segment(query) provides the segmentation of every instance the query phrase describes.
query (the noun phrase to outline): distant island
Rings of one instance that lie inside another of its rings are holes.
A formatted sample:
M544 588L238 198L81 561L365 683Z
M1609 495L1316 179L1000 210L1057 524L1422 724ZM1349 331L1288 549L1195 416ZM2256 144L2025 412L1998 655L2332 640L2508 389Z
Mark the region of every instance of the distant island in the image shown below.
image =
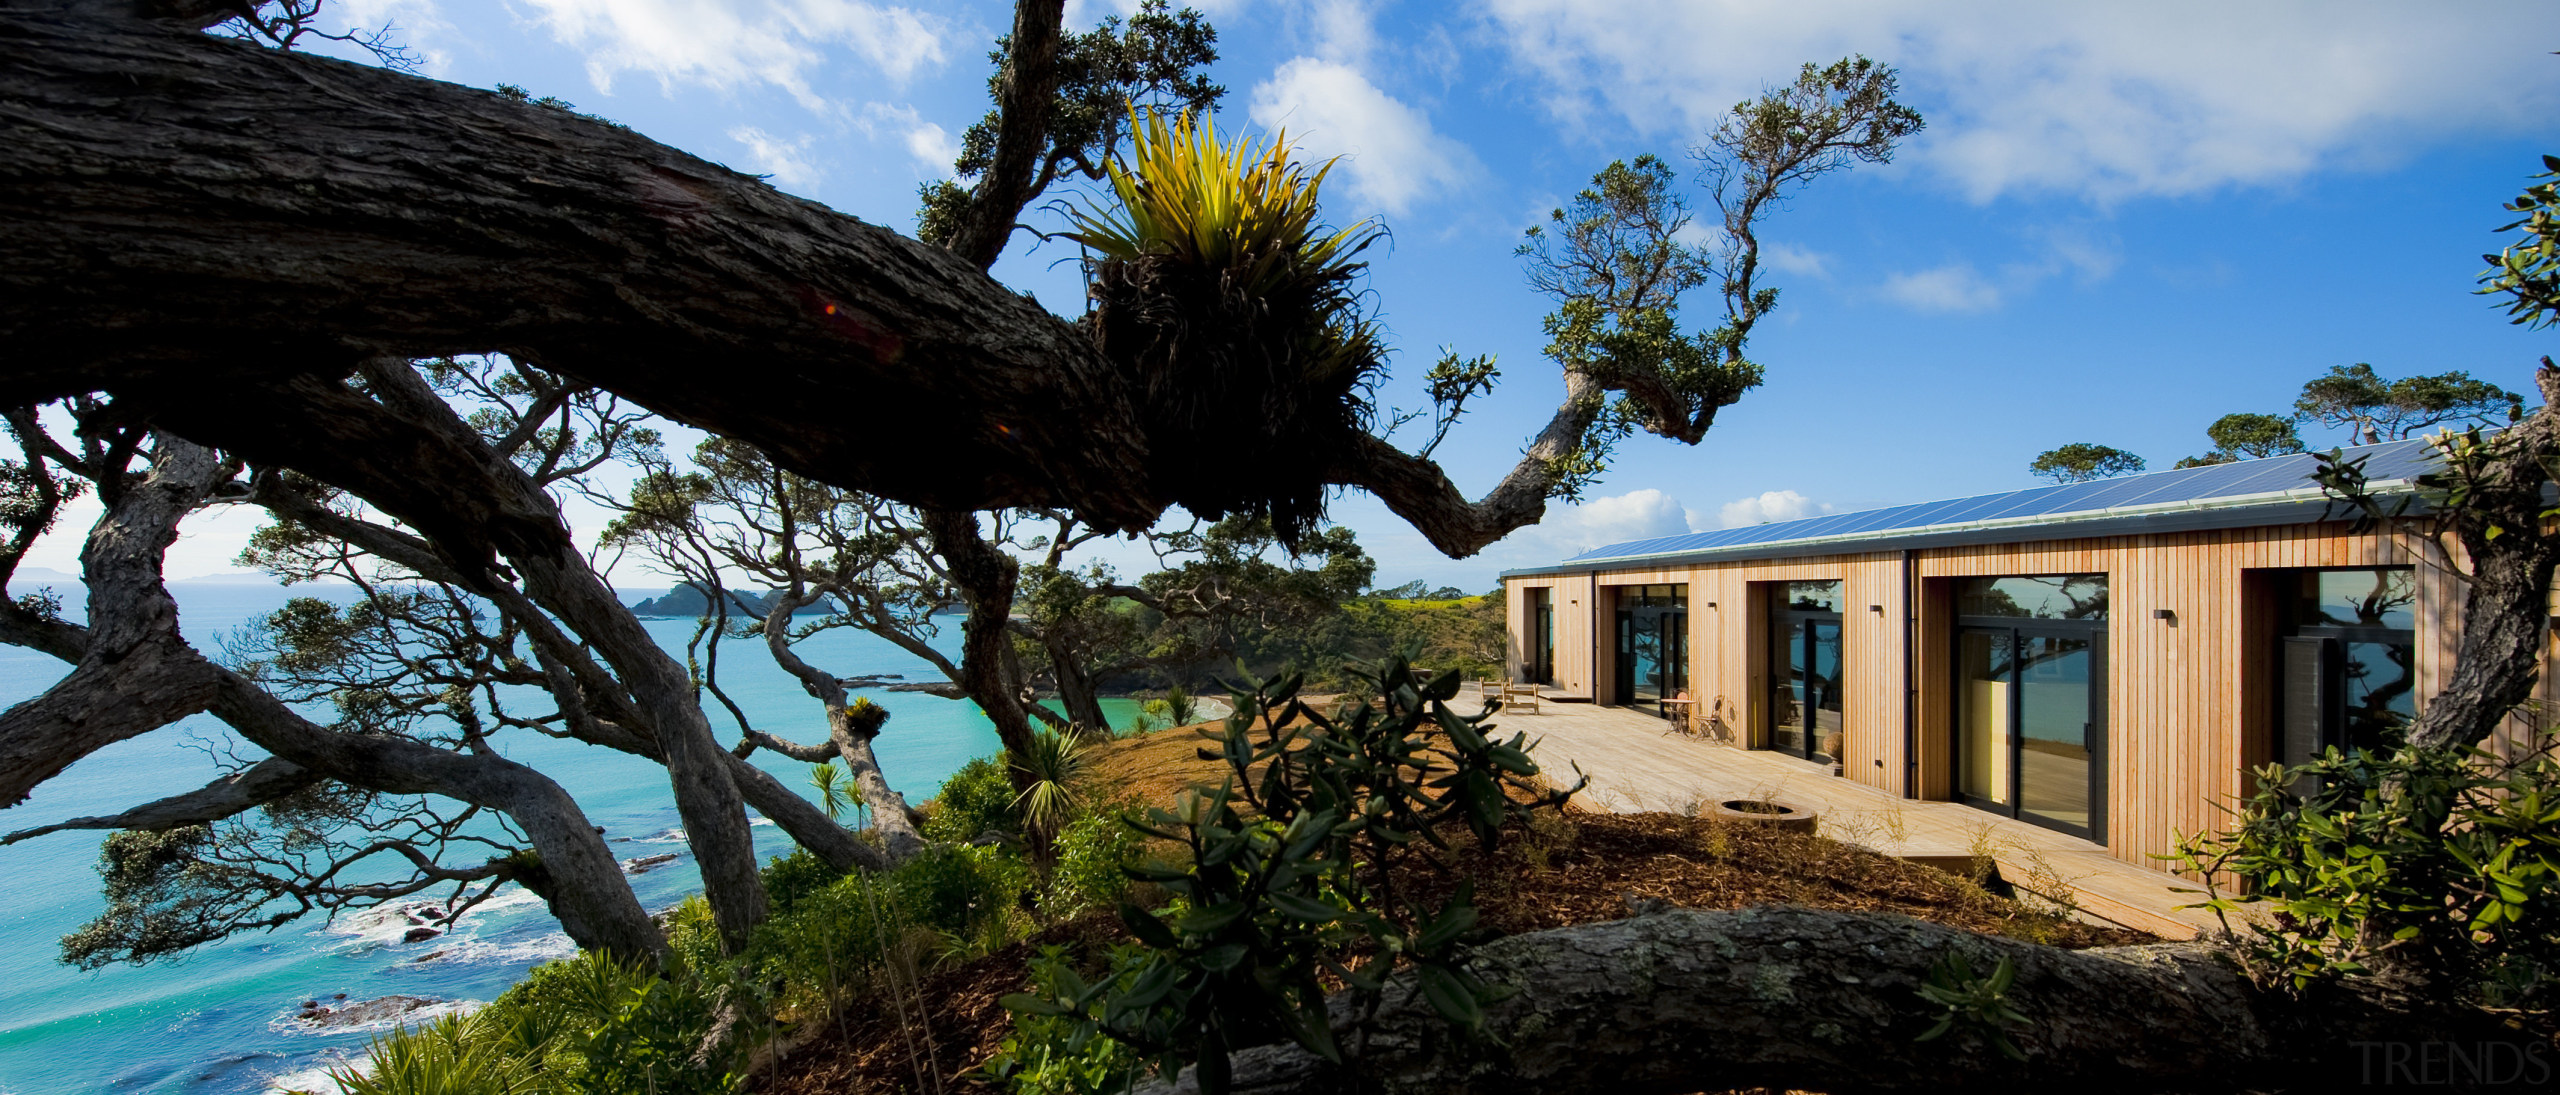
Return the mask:
M645 599L629 606L634 615L642 617L697 619L710 613L710 602L703 589L694 583L684 583L657 597ZM764 617L777 591L726 590L732 616ZM833 600L822 600L799 608L793 615L824 615L833 610ZM934 615L966 612L965 605L953 604L935 608Z
M684 583L659 596L631 604L631 612L640 617L697 618L710 614L711 603L703 587L693 583ZM762 618L768 612L771 599L778 591L725 590L732 616ZM821 601L800 607L793 615L823 615L830 611L829 602Z

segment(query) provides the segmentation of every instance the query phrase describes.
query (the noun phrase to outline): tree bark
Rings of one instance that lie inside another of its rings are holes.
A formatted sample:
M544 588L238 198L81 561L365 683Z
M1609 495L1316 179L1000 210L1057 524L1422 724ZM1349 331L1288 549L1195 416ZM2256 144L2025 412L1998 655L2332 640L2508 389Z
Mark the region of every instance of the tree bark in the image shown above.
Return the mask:
M1005 666L1011 655L1008 626L1019 576L1019 564L1012 557L983 539L975 512L931 509L923 511L923 522L932 541L932 550L944 560L952 581L966 596L968 611L963 623L962 688L990 719L1009 758L1028 756L1034 741L1029 712ZM1017 765L1007 765L1017 790L1028 790L1030 775Z
M1018 0L998 86L999 127L991 162L972 192L968 215L949 243L951 250L983 271L998 260L1011 236L1022 208L1032 199L1041 164L1048 150L1049 120L1054 111L1059 77L1055 61L1061 42L1064 0Z
M1042 639L1056 684L1059 701L1071 723L1080 727L1083 734L1108 738L1111 731L1107 714L1102 709L1093 674L1070 642L1053 635L1043 635Z
M2412 746L2439 749L2480 744L2531 694L2543 666L2555 563L2560 563L2560 536L2546 530L2544 489L2553 479L2549 464L2560 451L2560 419L2550 408L2560 401L2560 371L2546 363L2535 375L2546 405L2521 423L2488 440L2495 458L2473 481L2465 506L2442 517L2470 560L2471 569L2456 660L2441 692L2430 700L2410 733Z
M1717 912L1677 911L1509 937L1474 950L1471 971L1511 995L1490 1005L1482 1037L1468 1036L1438 1016L1406 974L1391 981L1354 1085L1316 1056L1286 1043L1232 1054L1238 1095L1363 1092L1391 1095L1511 1091L1558 1095L1658 1095L1759 1087L1833 1092L2070 1091L2074 1093L2341 1089L2377 1079L2375 1050L2439 1039L2473 1051L2482 1041L2530 1041L2437 1005L2340 996L2307 1004L2260 990L2207 945L2170 944L2071 951L1967 932L1889 914L1853 914L1780 906ZM2026 1020L2004 1032L2027 1060L2002 1055L1979 1026L1960 1025L1936 1041L1917 1041L1943 1011L1919 995L1933 964L1949 954L1963 955L1980 978L2007 957L2018 971L2006 999ZM1347 996L1332 1001L1336 1028L1349 1053L1356 1011ZM1197 1092L1191 1069L1141 1091Z
M92 752L203 709L213 698L209 680L193 670L200 659L179 635L176 603L163 585L162 556L176 537L178 522L210 493L224 472L219 460L208 450L164 435L147 474L123 489L94 526L81 551L91 624L73 671L39 696L0 712L0 804L16 806L37 786Z
M69 10L39 3L0 23L0 230L0 405L98 390L204 420L255 409L259 386L341 378L351 358L504 352L617 393L670 418L758 445L787 470L932 509L1055 506L1111 531L1144 529L1175 503L1217 508L1264 473L1248 466L1201 474L1219 455L1189 446L1158 453L1148 423L1158 418L1126 369L1103 358L1082 329L986 277L970 258L825 209L604 122L463 87L118 16L103 2ZM1539 516L1554 477L1550 464L1599 410L1569 375L1567 403L1496 492L1470 503L1434 465L1354 430L1340 438L1327 482L1370 489L1450 555L1466 556ZM1056 0L1028 0L1016 13L1022 44L1056 49ZM295 467L335 483L361 449L315 445ZM419 516L440 543L469 546L433 506L369 499ZM1035 110L1055 72L1008 84L1007 109ZM383 489L436 497L434 464ZM845 431L842 407L922 408L924 413L872 415ZM1009 119L1002 136L1033 148L1047 128ZM983 218L999 251L1012 215ZM1184 482L1214 484L1216 499L1183 498Z
M874 705L866 708L876 716L857 719L841 680L801 660L788 642L791 614L817 598L800 599L776 592L764 622L764 635L769 653L779 666L796 679L810 696L821 703L829 730L830 743L871 814L871 828L880 835L890 861L902 861L923 850L926 842L917 828L905 797L887 781L871 745L888 713Z
M951 253L796 198L608 123L474 89L104 14L15 9L0 30L0 242L0 344L9 356L0 405L99 390L167 400L236 399L239 378L335 373L353 351L416 358L497 350L600 385L675 420L755 442L785 467L824 481L942 507L1069 504L1113 528L1145 528L1171 499L1152 497L1147 437L1118 373L1076 328ZM924 409L866 416L861 430L844 430L845 407Z
M282 758L270 757L237 772L218 777L200 789L150 802L112 815L78 817L0 836L0 847L59 831L113 829L157 831L221 820L311 787L322 779L320 775Z

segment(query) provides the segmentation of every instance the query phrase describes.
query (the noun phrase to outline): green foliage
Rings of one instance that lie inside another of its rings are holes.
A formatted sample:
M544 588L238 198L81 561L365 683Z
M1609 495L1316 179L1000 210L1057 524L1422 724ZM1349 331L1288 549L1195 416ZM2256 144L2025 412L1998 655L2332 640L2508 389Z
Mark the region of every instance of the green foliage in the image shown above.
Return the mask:
M832 760L812 764L809 782L819 795L819 803L830 820L839 820L844 810L856 801L856 797L841 767Z
M1033 201L1054 180L1071 173L1098 180L1119 146L1130 104L1206 113L1222 98L1225 89L1209 80L1205 70L1217 60L1216 31L1191 7L1173 11L1165 0L1144 0L1130 16L1107 15L1093 32L1062 35L1055 61L1059 81L1048 120L1047 146L1022 200ZM917 238L946 246L972 209L972 191L953 181L938 181L921 186ZM993 109L963 133L953 175L974 184L992 167L1002 118ZM1002 100L1009 35L990 56L997 69L989 82L990 98Z
M1022 895L1029 884L1029 873L1018 857L1002 848L992 846L942 847L931 848L900 865L892 876L898 906L910 921L967 945L1000 944L1010 929Z
M2390 380L2380 377L2370 364L2360 363L2332 367L2327 374L2306 383L2295 407L2299 418L2350 431L2350 443L2374 443L2411 437L2445 423L2466 422L2482 425L2511 424L2523 415L2522 397L2460 371Z
M2508 295L2507 311L2511 322L2537 329L2560 322L2560 157L2542 156L2544 172L2530 177L2539 180L2503 208L2524 216L2498 228L2502 232L2522 231L2500 254L2481 256L2491 265L2480 274L2481 295Z
M2224 871L2245 883L2248 896L2235 898L2212 892L2200 906L2225 914L2257 905L2276 914L2248 918L2249 952L2262 973L2304 989L2323 979L2361 974L2390 951L2421 952L2489 1002L2509 1006L2547 1004L2555 975L2560 977L2560 762L2551 758L2552 733L2543 730L2533 748L2510 760L2476 748L2337 751L2295 768L2266 767L2231 831L2182 841L2179 865L2210 878ZM2432 816L2446 819L2440 826L2416 822Z
M1063 827L1080 806L1079 791L1087 761L1086 746L1080 741L1060 733L1044 729L1036 732L1027 753L1010 761L1024 775L1026 784L1014 807L1031 833L1045 839Z
M686 975L665 976L592 953L538 967L486 1008L466 1019L451 1016L374 1039L369 1077L333 1069L337 1084L355 1095L525 1095L556 1092L600 1095L725 1093L735 1086L733 1049L712 1043L710 1008L702 989Z
M1110 163L1111 202L1069 212L1075 228L1062 234L1087 248L1096 345L1145 392L1151 431L1172 453L1214 447L1258 470L1250 484L1188 460L1158 462L1159 486L1189 511L1213 519L1236 515L1267 519L1282 543L1296 546L1316 531L1324 513L1329 462L1342 437L1365 428L1374 411L1367 398L1387 350L1355 284L1366 264L1356 257L1384 234L1372 221L1335 229L1320 219L1319 194L1330 164L1310 169L1292 159L1285 133L1264 144L1248 136L1221 142L1204 114L1183 111L1172 118L1132 106L1130 155Z
M1138 1053L1102 1032L1089 1016L1033 1009L1016 1012L1013 1031L982 1073L1017 1095L1108 1095L1129 1090L1145 1063ZM1124 945L1110 952L1107 973L1089 985L1068 960L1064 947L1046 946L1030 965L1031 996L1049 1000L1094 998L1097 993L1127 993L1148 959L1144 948Z
M1399 654L1363 673L1368 700L1326 716L1302 704L1295 675L1235 690L1235 711L1203 756L1225 760L1230 773L1220 787L1187 791L1172 810L1152 810L1139 831L1184 846L1186 867L1132 869L1133 878L1162 886L1176 900L1163 911L1122 904L1123 922L1153 952L1131 978L1007 998L1018 1012L1071 1019L1138 1049L1164 1070L1196 1061L1204 1092L1225 1088L1228 1050L1283 1036L1333 1061L1343 1059L1325 1012L1322 971L1374 1002L1395 970L1412 969L1428 1002L1453 1024L1477 1026L1489 989L1460 965L1460 943L1477 921L1467 884L1437 908L1425 907L1394 888L1393 870L1409 858L1448 845L1444 828L1462 827L1488 849L1498 843L1504 821L1561 804L1568 793L1537 790L1524 734L1501 742L1486 736L1488 715L1462 716L1449 707L1461 677L1452 671L1425 682Z
M1089 910L1113 908L1131 892L1130 869L1141 865L1146 843L1127 820L1138 814L1134 803L1111 803L1083 812L1059 831L1054 841L1053 862L1039 901L1042 914L1052 918L1069 918Z
M1531 284L1560 304L1544 321L1550 355L1568 374L1567 412L1583 419L1572 441L1542 457L1550 495L1575 500L1606 467L1612 448L1638 429L1690 444L1698 444L1720 410L1760 383L1764 369L1746 356L1750 333L1778 302L1778 290L1759 283L1759 222L1810 181L1854 163L1888 163L1898 143L1924 127L1922 117L1895 101L1899 78L1892 68L1857 56L1825 66L1804 65L1795 81L1738 105L1698 152L1704 184L1722 219L1719 243L1705 247L1684 242L1692 214L1669 166L1649 155L1611 163L1546 224L1532 227L1516 253L1527 259ZM1720 292L1725 313L1714 327L1692 334L1682 331L1678 315L1683 293L1710 284Z
M1145 700L1136 728L1143 730L1170 728L1189 725L1197 721L1197 702L1181 684L1170 685L1163 697Z
M805 849L796 849L789 854L772 858L762 874L771 907L777 916L786 914L802 899L826 889L845 877L845 873L836 869Z
M2079 483L2143 471L2147 463L2138 455L2108 446L2075 441L2047 451L2036 457L2029 467L2031 474L2059 483Z
M2001 1054L2015 1061L2026 1061L2028 1056L2007 1037L2007 1028L2028 1022L2006 998L2016 976L2015 962L2004 954L1988 977L1977 976L1962 953L1949 952L1934 963L1929 978L1917 991L1927 1001L1943 1008L1937 1023L1914 1040L1923 1042L1935 1040L1962 1026L1986 1037Z
M1014 833L1021 825L1015 806L1017 795L1008 775L1005 763L997 758L983 757L972 760L947 780L933 802L931 815L921 831L929 840L963 844L989 832Z
M572 1091L559 1072L539 1066L540 1056L486 1011L467 1017L447 1015L421 1027L376 1038L370 1043L371 1068L369 1074L332 1068L331 1077L344 1095L538 1095Z
M2248 413L2235 413L2222 416L2209 426L2206 432L2214 448L2202 456L2182 458L2175 466L2181 468L2215 465L2245 459L2257 459L2302 452L2305 447L2297 434L2295 420L2289 416Z

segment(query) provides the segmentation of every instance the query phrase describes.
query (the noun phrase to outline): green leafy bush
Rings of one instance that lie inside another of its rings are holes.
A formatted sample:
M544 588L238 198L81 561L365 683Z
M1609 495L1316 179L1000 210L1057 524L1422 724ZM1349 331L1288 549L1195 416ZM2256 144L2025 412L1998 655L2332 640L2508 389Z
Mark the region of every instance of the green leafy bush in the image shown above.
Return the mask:
M541 966L487 1007L467 1018L449 1016L373 1040L370 1075L333 1071L333 1078L347 1092L363 1095L512 1095L650 1092L668 1094L727 1092L734 1084L732 1048L711 1044L711 1007L699 983L682 973L667 976L591 953Z
M1146 1062L1137 1052L1074 1017L1026 1011L1015 1016L1015 1030L983 1069L983 1074L1017 1095L1107 1095L1128 1090ZM1093 990L1068 960L1066 947L1048 946L1031 963L1029 973L1035 993L1050 998L1079 998ZM1123 945L1111 951L1100 984L1107 990L1127 991L1149 958L1144 948Z
M804 849L795 849L791 854L770 859L762 875L773 911L777 917L786 915L803 899L833 886L847 875Z
M2182 841L2180 866L2210 878L2223 871L2242 879L2248 894L2235 898L2211 891L2202 906L2226 914L2250 905L2271 908L2275 915L2248 919L2249 953L2264 973L2304 988L2321 979L2361 974L2378 960L2407 956L2455 977L2488 1004L2546 1007L2560 966L2560 769L2548 730L2512 760L2475 748L2335 751L2291 770L2270 766L2257 772L2257 790L2229 832Z
M924 851L898 867L892 876L902 910L914 923L959 940L999 943L1019 911L1019 902L1029 883L1028 871L1017 857L1000 847L945 847Z
M1183 845L1189 856L1183 869L1137 867L1131 877L1163 886L1178 900L1160 914L1123 902L1121 918L1151 953L1133 976L1006 997L1017 1013L1063 1019L1131 1045L1168 1074L1193 1061L1204 1093L1225 1089L1229 1050L1284 1037L1330 1060L1341 1062L1318 974L1326 971L1374 1002L1390 974L1410 967L1430 1005L1453 1024L1478 1026L1487 989L1460 965L1460 945L1477 920L1467 884L1435 909L1395 890L1393 868L1422 849L1448 847L1443 826L1461 826L1488 850L1498 844L1505 821L1561 804L1571 792L1542 790L1523 734L1501 743L1486 736L1488 713L1462 717L1449 707L1461 677L1452 671L1425 682L1410 669L1408 649L1360 675L1372 700L1323 715L1299 702L1297 676L1240 689L1218 744L1230 771L1222 786L1187 791L1173 810L1154 810L1139 831Z
M1006 833L1018 832L1020 822L1015 803L1017 796L1001 758L983 757L972 760L946 781L938 795L922 832L930 840L957 843L966 843L991 830Z
M1127 821L1138 813L1134 803L1111 803L1087 810L1065 826L1055 839L1055 861L1040 896L1041 912L1053 918L1071 917L1090 910L1113 908L1129 894L1132 884L1129 870L1141 863L1146 841Z

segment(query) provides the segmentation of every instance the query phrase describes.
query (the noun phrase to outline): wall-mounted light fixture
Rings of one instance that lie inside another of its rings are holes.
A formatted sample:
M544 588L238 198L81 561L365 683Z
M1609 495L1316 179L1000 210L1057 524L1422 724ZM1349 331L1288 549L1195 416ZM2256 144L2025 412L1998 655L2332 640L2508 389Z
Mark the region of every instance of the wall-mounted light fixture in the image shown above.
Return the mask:
M2164 620L2173 621L2177 618L2174 610L2166 608L2156 608L2153 613L2154 618Z
M1718 607L1716 601L1706 601L1704 606L1710 609L1715 609Z
M1867 607L1870 612L1881 614L1885 610L1881 604L1872 604Z

